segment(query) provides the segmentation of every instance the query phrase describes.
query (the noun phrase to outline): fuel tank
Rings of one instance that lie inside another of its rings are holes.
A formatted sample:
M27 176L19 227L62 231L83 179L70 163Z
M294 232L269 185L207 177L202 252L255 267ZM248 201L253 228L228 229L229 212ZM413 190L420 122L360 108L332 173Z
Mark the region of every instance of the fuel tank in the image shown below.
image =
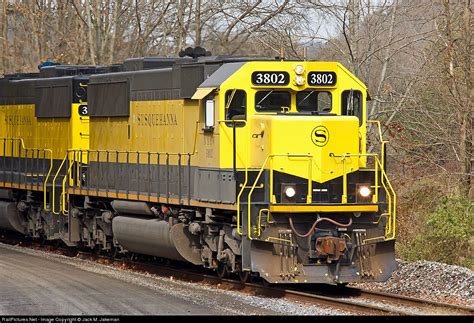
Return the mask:
M189 262L196 264L201 264L199 237L193 235L188 231L186 226L182 223L172 225L170 222L156 219L141 218L130 216L118 216L113 219L112 224L113 233L115 238L119 244L129 251L149 255L170 259Z
M24 220L22 216L18 210L15 202L0 201L0 229L10 230L11 231L16 231L25 234L26 232L26 226Z

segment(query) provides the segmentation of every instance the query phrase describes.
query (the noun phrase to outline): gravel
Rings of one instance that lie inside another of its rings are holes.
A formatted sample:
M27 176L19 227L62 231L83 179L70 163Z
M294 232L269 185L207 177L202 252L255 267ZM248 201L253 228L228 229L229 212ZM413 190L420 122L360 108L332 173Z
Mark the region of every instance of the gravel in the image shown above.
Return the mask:
M55 261L71 265L82 270L114 278L174 296L189 301L190 299L197 304L203 304L220 310L223 314L240 315L350 315L351 313L329 307L316 306L289 300L250 295L233 290L226 290L202 284L176 280L172 277L163 277L148 273L141 273L91 261L77 258L72 258L52 253L15 246L7 245L0 243L0 247L14 250ZM399 268L386 283L366 283L350 284L355 287L392 293L456 304L474 306L474 272L466 268L428 261L409 262L397 260Z
M474 306L474 272L468 268L450 265L438 262L426 261L407 262L402 260L397 259L399 268L386 283L366 283L350 284L355 287L392 293L428 299L462 305Z
M8 245L0 243L0 248L13 250L43 258L49 261L55 261L70 265L85 271L91 272L113 278L144 287L179 298L216 309L224 315L350 315L351 313L326 307L311 305L294 301L250 295L236 291L219 289L200 284L176 280L172 277L163 277L147 273L140 273L87 260L76 258L72 258L61 255L15 246Z

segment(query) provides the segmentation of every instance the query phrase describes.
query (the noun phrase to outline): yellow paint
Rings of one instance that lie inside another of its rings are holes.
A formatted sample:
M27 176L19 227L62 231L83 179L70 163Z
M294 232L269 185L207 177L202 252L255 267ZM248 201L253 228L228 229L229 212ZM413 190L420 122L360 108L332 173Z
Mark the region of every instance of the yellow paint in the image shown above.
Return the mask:
M203 99L217 88L198 88L194 95L193 95L191 99L196 100L201 100Z
M289 212L302 213L325 212L378 212L378 205L270 205L270 212L275 213L284 213Z
M78 113L79 109L79 106L84 105L84 103L79 104L72 104L72 108L70 122L70 131L71 149L80 150L89 150L89 137L90 135L89 130L89 126L90 120L89 116L82 116ZM86 156L84 154L82 157L84 163L86 160Z
M246 90L247 96L247 126L236 129L237 145L237 168L243 169L247 167L260 170L267 156L271 154L308 154L314 156L312 168L312 179L319 182L324 182L342 176L345 167L345 173L355 172L367 162L365 157L352 157L346 160L344 167L338 159L330 157L331 153L336 155L345 153L364 154L366 150L366 137L365 103L366 89L365 85L339 63L329 62L250 62L245 64L221 85L219 92L224 93L229 90L238 89ZM295 96L298 91L311 90L321 90L332 92L332 112L341 116L341 95L344 90L359 90L363 95L363 118L361 126L357 117L342 116L336 117L303 115L299 116L285 116L270 112L264 113L255 111L255 92L262 90L288 90L292 95L292 100L289 112L297 114ZM316 87L307 85L297 86L294 80L296 76L295 69L296 65L303 65L305 71L303 75L306 81L307 73L311 71L334 71L337 75L337 82L335 86L327 87ZM281 87L273 86L255 86L251 84L251 74L256 71L287 71L290 76L290 85ZM273 159L273 169L285 173L307 178L308 174L308 162L301 158L291 159L283 157ZM233 139L232 128L221 122L220 129L222 134L220 141L221 151L226 152L221 155L220 168L231 168L233 161L232 151ZM318 147L311 140L311 132L318 126L325 126L329 131L330 139L324 147ZM220 95L221 115L224 115L224 95ZM270 164L264 168L269 169Z
M217 125L214 132L204 132L204 114L200 106L200 100L168 100L166 101L131 101L130 117L110 117L92 118L90 124L90 147L91 151L90 156L91 160L97 160L106 161L106 152L97 153L96 151L109 151L109 162L126 162L126 152L140 152L139 157L139 163L148 163L148 152L154 152L150 157L150 164L158 164L157 153L160 153L160 164L166 164L166 153L170 154L169 159L169 165L178 165L178 154L184 154L180 162L184 165L187 161L186 154L191 154L191 165L205 167L219 167L219 132ZM129 153L129 163L137 163L138 153ZM218 111L219 107L217 95L215 121L219 116Z
M21 138L26 148L47 149L53 151L53 159L63 160L67 149L88 149L89 118L79 116L78 111L79 104L73 104L71 107L71 118L35 118L35 106L31 104L29 105L3 105L0 109L1 114L0 123L0 138ZM11 152L7 149L6 154L11 156ZM3 155L3 147L1 147L0 155Z
M296 113L294 95L299 91L311 89L325 90L332 93L333 113L341 115L341 95L343 91L352 89L361 91L365 100L366 86L340 64L331 62L247 62L220 86L218 91L213 88L197 89L193 100L144 101L131 101L130 117L94 118L91 122L91 150L109 151L109 161L126 162L126 152L140 152L138 161L138 154L129 154L129 163L148 163L147 152L182 154L193 153L193 143L197 142L195 155L191 158L191 165L203 167L217 167L229 169L233 167L233 128L222 122L225 118L225 91L242 88L247 94L247 125L236 129L237 145L237 168L242 169L246 167L260 169L266 157L271 154L304 154L313 155L312 166L312 180L323 182L339 177L344 173L354 172L365 165L365 157L348 157L344 164L337 158L333 158L330 154L364 154L366 145L365 139L365 116L361 126L357 118L345 116L335 117L302 115L298 116L277 115L273 113L256 113L254 106L255 93L261 89L273 89L277 87L255 86L250 83L252 71L287 71L290 76L290 84L282 88L294 93L289 112ZM297 86L294 82L296 74L294 70L297 64L303 65L305 70L303 77L310 71L334 71L337 75L336 86L322 87ZM308 178L308 161L283 157L272 160L272 169L304 178ZM216 104L215 119L217 123L213 132L204 132L204 99L209 96L214 97ZM316 126L324 126L329 132L330 139L324 147L318 147L311 140L312 132ZM106 153L91 152L91 160L106 160ZM172 166L178 164L178 156L169 156L169 162ZM158 161L157 155L152 155L149 162L155 165ZM164 165L165 161L160 155L160 163ZM363 117L365 114L365 101L363 107ZM197 119L198 134L195 133Z

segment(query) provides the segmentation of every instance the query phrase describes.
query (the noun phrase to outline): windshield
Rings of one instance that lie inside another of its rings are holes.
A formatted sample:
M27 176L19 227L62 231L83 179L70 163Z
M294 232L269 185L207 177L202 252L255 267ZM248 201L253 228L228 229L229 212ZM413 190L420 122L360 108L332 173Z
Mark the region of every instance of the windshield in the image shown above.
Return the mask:
M303 112L311 112L315 111L322 112L330 112L332 108L332 97L330 92L316 91L302 91L297 93L296 98L296 107L298 111Z
M260 91L256 93L255 98L256 110L260 112L279 112L283 110L283 107L290 108L291 102L291 94L286 91Z

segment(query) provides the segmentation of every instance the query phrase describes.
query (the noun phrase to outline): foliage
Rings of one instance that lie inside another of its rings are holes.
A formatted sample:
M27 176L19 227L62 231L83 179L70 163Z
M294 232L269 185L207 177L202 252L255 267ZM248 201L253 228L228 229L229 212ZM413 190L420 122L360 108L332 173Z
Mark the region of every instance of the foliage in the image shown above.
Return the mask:
M420 230L411 241L404 241L400 246L399 251L402 257L408 260L414 260L423 259L442 262L450 264L460 265L472 268L474 267L473 249L474 245L474 201L456 195L441 198L435 210L421 216L426 218L426 224L422 227L418 227Z

